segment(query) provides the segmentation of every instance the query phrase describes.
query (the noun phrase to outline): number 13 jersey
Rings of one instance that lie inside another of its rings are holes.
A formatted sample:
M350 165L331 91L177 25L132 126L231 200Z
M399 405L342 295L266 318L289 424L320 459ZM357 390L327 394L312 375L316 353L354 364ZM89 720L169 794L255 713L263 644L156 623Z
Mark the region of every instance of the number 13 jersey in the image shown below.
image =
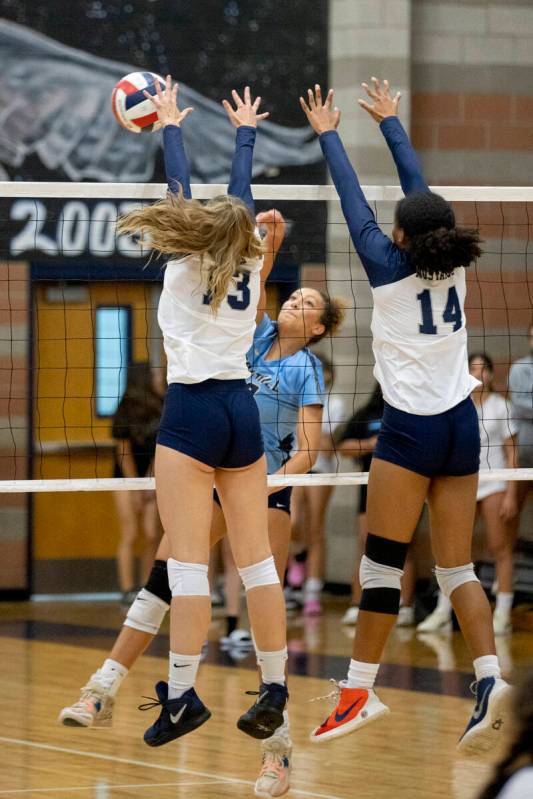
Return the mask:
M207 294L207 280L209 261L206 255L202 263L199 256L190 255L167 263L158 310L158 322L163 334L165 352L167 359L167 383L197 383L210 379L226 380L247 378L249 374L246 362L246 355L252 344L258 303L260 294L260 274L262 259L248 260L239 267L231 283L227 294L216 313L211 308Z
M464 400L479 383L469 374L468 365L466 322L464 308L466 291L465 268L459 267L448 278L440 280L424 280L407 268L403 276L396 274L392 280L372 287L374 306L372 318L373 349L376 362L374 374L382 389L385 401L399 410L419 415L432 415L444 412Z

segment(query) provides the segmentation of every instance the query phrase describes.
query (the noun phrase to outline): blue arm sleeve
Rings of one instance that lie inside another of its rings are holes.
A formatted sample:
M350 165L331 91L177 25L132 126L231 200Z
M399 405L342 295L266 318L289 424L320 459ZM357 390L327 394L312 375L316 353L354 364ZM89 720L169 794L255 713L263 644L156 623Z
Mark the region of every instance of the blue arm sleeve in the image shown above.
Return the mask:
M428 192L429 188L424 177L418 157L398 117L393 116L385 118L381 123L380 127L395 162L403 192L407 194L417 191Z
M380 229L376 222L374 214L367 202L360 185L356 174L349 160L341 140L336 131L328 131L320 135L320 143L329 167L332 178L340 198L342 208L352 240L357 251L373 288L402 279L414 271L409 265L406 257Z
M184 198L191 199L190 174L189 165L183 143L182 132L180 127L173 125L166 125L163 130L164 158L167 181L169 189L174 194L178 193L180 183L182 187Z
M236 132L236 137L235 152L232 164L229 186L228 187L228 194L240 198L250 209L254 213L254 202L250 186L252 177L253 152L256 136L256 128L249 126L240 126Z

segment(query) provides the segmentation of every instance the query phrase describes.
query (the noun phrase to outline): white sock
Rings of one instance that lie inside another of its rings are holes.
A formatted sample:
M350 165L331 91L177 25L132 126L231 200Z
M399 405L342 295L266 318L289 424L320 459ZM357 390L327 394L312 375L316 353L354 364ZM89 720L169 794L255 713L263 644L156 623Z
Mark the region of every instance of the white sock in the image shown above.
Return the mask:
M379 667L379 664L365 663L351 659L347 677L347 683L346 687L351 688L361 688L372 689L376 679Z
M169 665L168 698L173 699L181 697L185 692L194 686L200 661L201 655L183 655L169 651Z
M305 582L303 588L304 597L306 600L313 599L319 599L322 591L323 585L322 579L314 578L308 578Z
M275 683L285 685L285 664L288 658L287 647L281 650L264 652L256 649L257 662L261 670L262 678L262 682L266 684Z
M496 595L496 599L495 612L502 613L508 615L510 615L512 608L514 596L514 592L498 592Z
M443 593L439 592L438 600L436 610L440 613L449 615L451 618L452 610L452 604L449 598Z
M288 711L284 709L283 714L283 724L277 728L271 737L273 739L277 737L290 738L290 725Z
M501 678L501 674L498 657L495 655L488 655L479 657L473 661L473 664L475 672L476 680L479 681L484 678L489 677Z
M103 666L93 675L93 679L97 682L101 682L108 692L111 697L115 697L122 682L128 673L128 669L117 661L109 658L104 661Z

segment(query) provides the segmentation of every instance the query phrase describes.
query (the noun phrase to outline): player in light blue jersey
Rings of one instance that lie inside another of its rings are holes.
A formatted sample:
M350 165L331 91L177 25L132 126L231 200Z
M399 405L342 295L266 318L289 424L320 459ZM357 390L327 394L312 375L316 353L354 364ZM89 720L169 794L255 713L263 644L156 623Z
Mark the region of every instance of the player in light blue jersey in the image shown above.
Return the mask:
M341 117L330 92L324 103L318 86L300 103L321 142L353 241L371 285L374 304L372 322L375 375L382 388L385 405L368 484L368 534L365 554L361 560L360 577L363 590L352 659L346 680L340 683L338 704L330 715L310 736L316 744L353 731L388 712L373 690L384 646L399 612L400 584L407 551L426 498L429 506L432 544L437 565L435 572L442 592L450 598L473 659L476 676L476 706L458 746L475 754L495 746L505 725L509 686L502 680L495 646L490 607L470 561L479 467L480 444L477 414L469 394L478 383L469 375L464 305L466 290L465 270L480 254L478 231L456 227L453 209L441 196L430 192L414 150L396 115L400 94L392 98L388 85L372 78L372 87L362 84L371 100L358 102L378 123L392 153L405 196L397 205L392 241L380 230L336 130Z

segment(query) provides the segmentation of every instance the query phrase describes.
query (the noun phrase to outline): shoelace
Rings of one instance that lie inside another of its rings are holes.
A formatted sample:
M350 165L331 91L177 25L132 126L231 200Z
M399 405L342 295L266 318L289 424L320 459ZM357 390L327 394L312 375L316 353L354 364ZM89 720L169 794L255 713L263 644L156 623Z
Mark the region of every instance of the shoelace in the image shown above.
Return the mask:
M311 703L317 701L330 700L336 704L338 701L340 696L341 688L342 687L338 681L333 678L330 678L329 683L333 685L333 689L327 694L310 699L307 701Z
M478 682L476 681L474 681L470 684L469 689L470 691L476 699L477 701L477 688Z
M284 767L284 761L282 755L273 751L267 751L263 753L261 775L263 777L268 777L273 779L277 779Z
M148 699L149 701L138 706L138 710L142 711L146 711L154 708L160 706L162 707L164 703L159 701L159 700L152 697L144 696L144 695L140 698Z

